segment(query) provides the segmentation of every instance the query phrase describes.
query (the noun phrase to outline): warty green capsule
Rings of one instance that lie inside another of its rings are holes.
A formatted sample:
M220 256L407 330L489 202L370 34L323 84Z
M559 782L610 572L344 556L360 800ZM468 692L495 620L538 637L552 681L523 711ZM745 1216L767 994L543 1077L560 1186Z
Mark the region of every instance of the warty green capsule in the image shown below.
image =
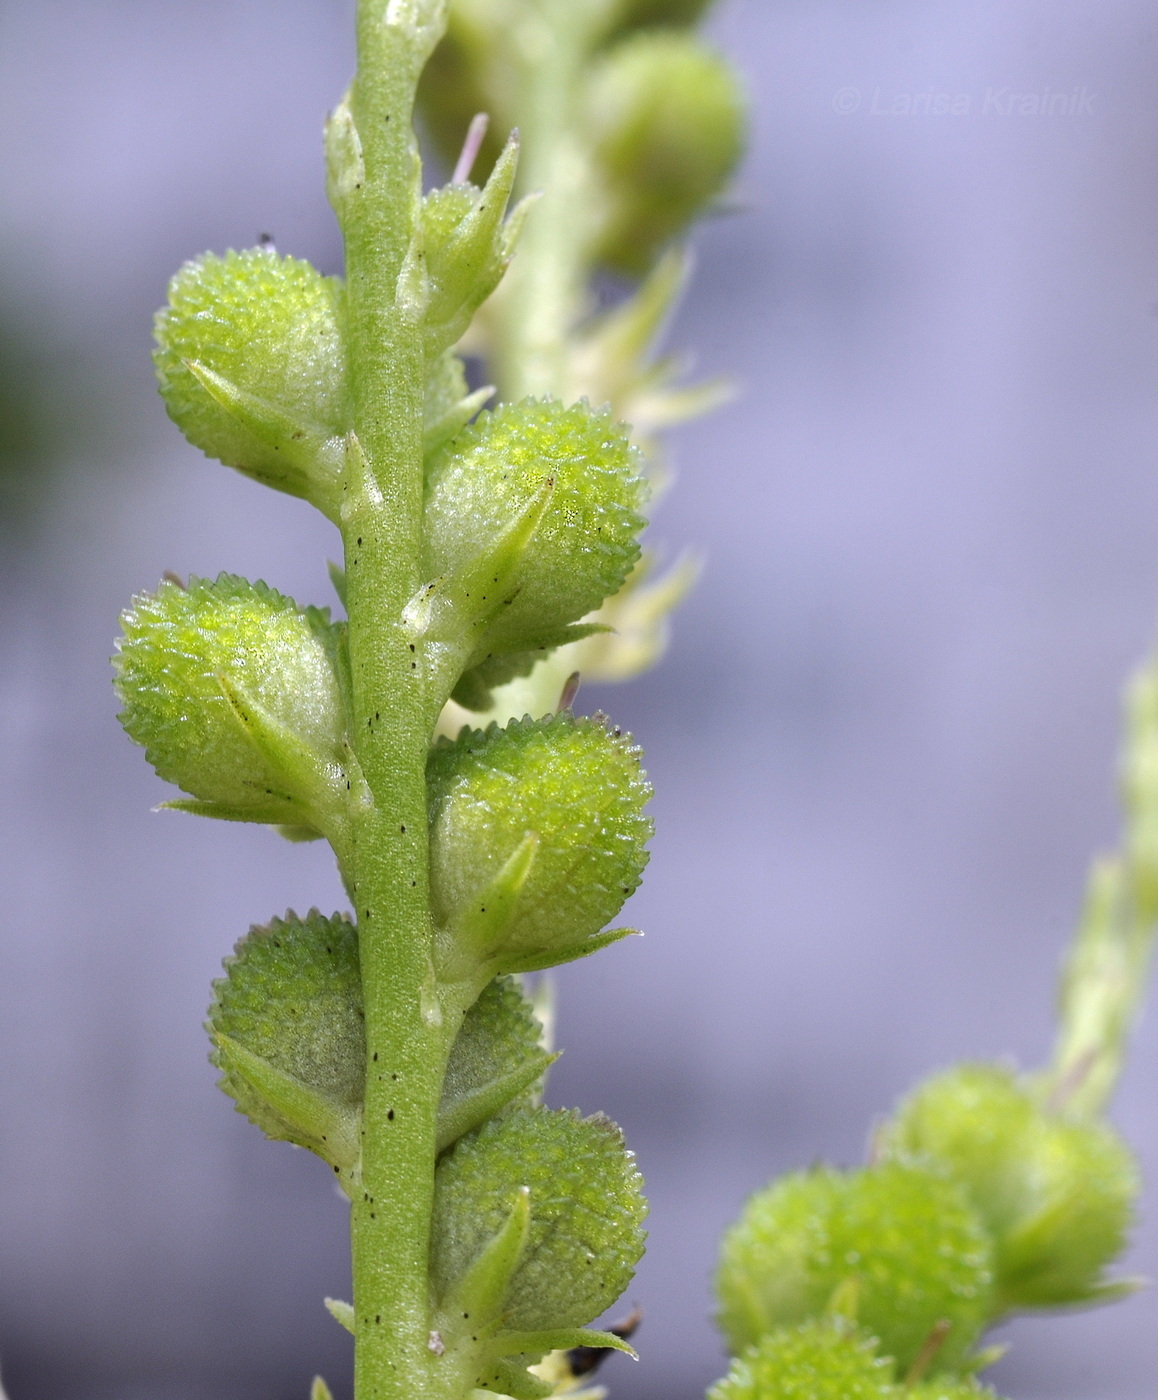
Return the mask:
M193 800L168 805L205 815L307 828L332 837L358 784L355 761L346 740L346 714L343 696L344 645L341 630L316 609L303 609L268 586L223 573L214 581L192 577L187 587L166 579L154 593L140 595L122 616L123 631L114 660L116 689L124 705L120 718L129 736L143 746L158 775L182 788Z
M647 859L646 844L653 827L643 810L651 792L632 740L599 721L562 715L539 721L522 720L483 732L465 730L455 742L441 741L432 751L428 766L432 911L437 929L441 975L450 982L503 971L525 971L565 962L593 951L626 932L599 933L637 886Z

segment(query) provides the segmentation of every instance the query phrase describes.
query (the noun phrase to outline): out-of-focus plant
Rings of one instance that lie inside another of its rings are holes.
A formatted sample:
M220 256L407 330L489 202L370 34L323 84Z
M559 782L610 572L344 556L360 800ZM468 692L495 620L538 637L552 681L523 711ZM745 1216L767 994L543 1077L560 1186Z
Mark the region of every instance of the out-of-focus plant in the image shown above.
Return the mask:
M527 1400L576 1387L577 1356L628 1345L618 1332L589 1326L622 1292L644 1247L642 1181L614 1123L543 1107L539 1091L553 1055L519 977L594 953L631 931L607 926L639 883L651 829L639 749L608 722L571 713L577 674L620 680L651 664L663 648L665 619L691 578L687 562L662 575L638 542L659 472L657 432L717 400L719 386L688 387L653 347L687 273L680 238L727 183L742 146L743 106L729 69L689 28L704 5L666 0L358 0L356 77L326 125L328 193L346 242L344 280L266 247L197 258L177 272L156 323L158 380L170 415L194 446L259 482L308 501L341 531L345 567L332 571L343 619L236 576L165 580L126 611L115 666L124 726L190 814L268 824L291 840L329 840L350 898L349 912L279 917L243 937L215 988L208 1027L222 1088L266 1135L311 1149L326 1162L351 1203L353 1302L326 1301L353 1337L360 1400L455 1398L480 1388ZM432 137L456 163L450 183L426 190L412 118L417 101ZM601 313L589 288L601 268L638 282ZM469 392L462 353L479 357L498 387Z
M818 1168L781 1179L755 1195L724 1239L718 1271L719 1322L735 1362L712 1400L769 1400L800 1396L815 1400L912 1396L932 1400L987 1394L973 1378L1003 1350L980 1345L987 1328L1020 1311L1052 1312L1109 1303L1136 1290L1138 1281L1106 1275L1126 1245L1140 1187L1134 1156L1103 1116L1118 1078L1148 973L1158 914L1158 663L1155 656L1129 687L1122 773L1126 829L1120 852L1094 862L1085 908L1062 977L1057 1044L1047 1069L1026 1075L1001 1062L958 1065L921 1083L874 1134L869 1165L850 1172Z

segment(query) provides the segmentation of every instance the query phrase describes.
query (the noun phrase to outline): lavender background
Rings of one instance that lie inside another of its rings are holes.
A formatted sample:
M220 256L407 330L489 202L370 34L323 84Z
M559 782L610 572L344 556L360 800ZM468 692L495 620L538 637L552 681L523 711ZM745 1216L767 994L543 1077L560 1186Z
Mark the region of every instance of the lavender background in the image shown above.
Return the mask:
M620 1118L650 1183L652 1246L629 1296L647 1307L640 1367L615 1357L606 1372L620 1400L689 1400L721 1372L707 1286L718 1232L769 1174L821 1157L858 1161L870 1121L918 1076L958 1057L1011 1053L1030 1064L1048 1049L1053 977L1093 850L1113 842L1117 693L1158 618L1158 11L1138 0L724 0L711 28L748 78L756 130L739 187L745 210L702 231L699 277L672 338L744 385L737 405L678 437L679 484L663 506L655 537L705 552L709 564L662 669L619 691L585 692L640 734L657 787L655 856L632 915L651 936L561 974L563 1059L551 1097ZM62 421L82 403L102 432L43 477L43 506L0 537L0 794L5 875L0 966L0 1351L12 1400L272 1400L302 1396L317 1369L348 1394L348 1341L320 1307L323 1293L347 1296L344 1208L316 1160L262 1140L215 1091L201 1026L210 978L245 925L287 907L342 903L326 854L264 833L150 813L163 790L117 729L106 661L119 607L166 569L257 575L305 600L329 601L323 562L338 542L309 511L205 461L170 429L151 387L147 320L182 258L274 233L280 247L338 271L339 242L322 194L319 125L352 68L348 0L3 0L0 16L0 298L51 351ZM994 1382L1015 1399L1141 1400L1158 1372L1158 1302L1147 1292L1103 1314L1016 1323ZM1141 1032L1115 1115L1158 1180L1155 1018ZM1158 1273L1158 1210L1151 1192L1127 1268ZM1019 115L1013 93L1066 94L1066 113Z

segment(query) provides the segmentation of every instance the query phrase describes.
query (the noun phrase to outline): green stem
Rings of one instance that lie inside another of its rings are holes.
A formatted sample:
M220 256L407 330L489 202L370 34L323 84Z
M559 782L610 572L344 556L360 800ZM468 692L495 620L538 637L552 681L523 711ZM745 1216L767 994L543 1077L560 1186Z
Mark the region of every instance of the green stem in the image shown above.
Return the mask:
M502 400L515 402L528 395L566 397L568 392L567 339L583 305L590 183L589 160L579 121L580 79L588 58L592 17L578 0L540 0L513 37L512 48L521 78L522 137L520 187L543 196L531 211L498 306L497 380Z
M362 1151L362 1184L353 1201L351 1223L354 1289L356 1394L363 1400L417 1400L437 1393L437 1358L430 1348L429 1248L437 1111L448 1048L432 974L425 777L428 702L423 670L402 622L402 610L420 582L422 546L422 420L424 375L420 306L406 290L412 232L418 209L420 169L411 126L413 93L423 55L404 21L391 23L399 0L358 0L358 68L349 102L365 160L365 175L345 214L349 354L355 427L342 512L352 674L354 746L372 797L353 822L349 876L359 931L368 1056Z

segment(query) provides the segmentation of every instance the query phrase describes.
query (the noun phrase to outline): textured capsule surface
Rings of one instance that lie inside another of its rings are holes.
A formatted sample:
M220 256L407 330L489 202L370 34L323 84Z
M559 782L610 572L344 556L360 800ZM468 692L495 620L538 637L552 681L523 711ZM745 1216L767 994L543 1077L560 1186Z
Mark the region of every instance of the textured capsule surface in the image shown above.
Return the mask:
M142 746L158 774L195 798L229 809L228 815L259 821L300 823L316 794L309 790L315 778L286 756L284 762L255 746L222 689L222 677L258 705L320 764L340 765L344 758L344 711L334 659L338 636L322 613L305 609L263 584L222 573L215 581L192 577L187 588L166 580L155 593L140 595L122 617L123 633L114 662L117 689L124 707L120 717L129 736Z
M646 843L653 828L643 809L652 792L640 767L640 751L629 738L597 721L563 715L540 721L522 720L484 732L465 730L455 742L441 741L429 759L432 909L437 923L453 930L473 915L491 884L530 833L537 837L537 852L502 935L501 948L512 954L570 946L600 931L638 885L647 859Z
M322 276L307 262L279 255L270 247L205 255L186 263L170 282L168 305L157 314L155 363L160 389L170 415L191 442L212 457L301 494L308 494L300 463L289 467L285 458L295 450L292 426L281 444L241 420L214 397L190 364L201 365L298 426L295 431L325 436L343 434L349 426L345 355L341 326L345 293L339 280Z
M215 982L208 1023L211 1036L224 1035L277 1069L342 1107L359 1108L363 1098L366 1053L363 1004L356 931L345 915L324 916L314 909L303 919L292 913L250 930L225 964L225 976ZM215 1052L212 1059L223 1071L221 1086L244 1114L271 1137L299 1141L298 1137L241 1076Z
M529 1188L530 1224L526 1243L503 1304L503 1325L511 1331L529 1331L585 1325L610 1306L629 1284L644 1248L642 1180L617 1126L601 1116L584 1119L569 1111L537 1109L490 1121L477 1133L464 1138L441 1160L436 1174L432 1269L436 1293L443 1297L505 1224L519 1188Z
M639 455L621 424L581 403L566 409L558 402L529 400L483 413L435 458L428 470L425 515L428 546L427 570L431 578L465 573L526 512L544 500L542 515L513 572L488 600L484 582L476 606L494 610L479 661L492 654L538 647L543 636L579 619L620 588L640 554L637 537L646 522L640 512L646 496Z
M897 1162L849 1173L823 1169L787 1176L754 1196L724 1239L717 1279L721 1325L733 1352L751 1344L772 1327L819 1317L840 1285L855 1283L858 1321L880 1340L882 1354L892 1357L902 1373L915 1360L936 1324L947 1319L952 1328L934 1363L939 1370L959 1365L979 1336L992 1311L991 1246L987 1233L958 1185L936 1171Z

